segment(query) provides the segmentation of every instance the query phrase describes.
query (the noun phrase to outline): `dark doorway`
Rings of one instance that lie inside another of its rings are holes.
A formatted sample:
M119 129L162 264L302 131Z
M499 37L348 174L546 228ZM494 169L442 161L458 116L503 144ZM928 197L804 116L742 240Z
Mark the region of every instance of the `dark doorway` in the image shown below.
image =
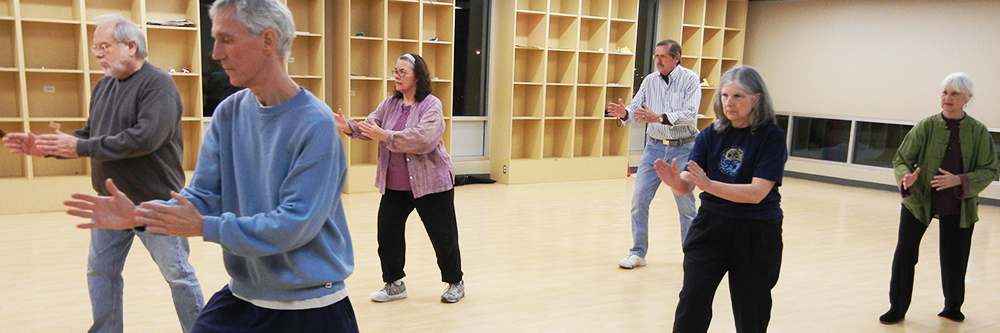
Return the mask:
M491 1L487 0L457 0L455 4L455 36L454 69L455 73L454 84L454 116L486 116L485 98L486 92L487 68L489 32L489 12Z
M658 0L640 0L639 5L637 23L637 37L635 55L635 68L633 89L633 93L637 92L645 76L653 71L652 64L652 58L654 46L659 40L656 39L656 23L657 16ZM669 22L666 24L674 24L674 22Z
M230 95L242 89L242 87L236 87L230 84L229 78L222 67L220 62L212 59L212 55L214 48L214 40L211 36L212 22L209 15L209 10L212 4L216 0L200 0L201 24L200 32L201 44L202 71L203 91L203 117L211 117L214 113L214 111L220 102Z

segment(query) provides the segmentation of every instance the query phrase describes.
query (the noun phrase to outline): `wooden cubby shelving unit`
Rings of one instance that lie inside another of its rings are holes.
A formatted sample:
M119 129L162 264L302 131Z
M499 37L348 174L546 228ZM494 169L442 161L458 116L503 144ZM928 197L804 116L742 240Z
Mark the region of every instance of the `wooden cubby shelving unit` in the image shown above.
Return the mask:
M332 37L332 49L343 50L338 61L331 62L330 93L330 103L335 112L340 107L346 117L359 121L365 119L381 102L393 93L394 79L391 73L399 56L406 52L420 54L428 64L431 73L433 94L441 100L446 129L443 139L446 149L451 150L451 127L453 109L454 55L456 51L454 46L455 4L453 0L422 1L418 0L333 0L333 8L341 9L332 13L329 33ZM350 139L343 135L348 164L348 180L344 191L349 193L377 191L374 185L377 156L377 142Z
M510 184L618 178L625 176L628 159L628 130L616 119L603 116L608 101L631 100L634 54L623 49L635 50L638 9L638 0L517 0L497 2L494 17L498 20L494 52L496 70L491 73L492 114L491 143L491 178Z
M683 49L682 65L696 72L700 79L707 79L710 87L702 87L702 97L699 112L703 117L698 120L698 128L705 128L715 119L712 103L721 75L730 69L742 64L748 1L744 0L663 0L661 4L659 15L659 39L673 39L679 41Z

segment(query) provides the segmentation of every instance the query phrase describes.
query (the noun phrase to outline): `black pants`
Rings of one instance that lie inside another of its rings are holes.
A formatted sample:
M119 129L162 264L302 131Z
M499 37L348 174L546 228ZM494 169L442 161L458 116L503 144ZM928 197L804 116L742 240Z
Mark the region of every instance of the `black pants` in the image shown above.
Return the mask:
M300 310L277 310L258 307L233 295L228 285L212 296L195 322L192 333L301 332L339 332L350 333L359 331L354 311L348 297L333 304L320 308Z
M728 272L732 305L737 332L765 332L769 322L772 303L771 290L778 280L783 246L781 235L781 221L768 221L727 218L710 213L702 208L692 223L683 247L684 255L684 272L683 285L676 311L673 332L707 332L712 316L712 305L715 293L724 275Z
M943 292L945 300L944 311L960 311L964 302L965 286L965 278L967 270L974 224L968 228L960 228L960 214L939 216L939 251ZM915 266L918 261L919 244L928 226L920 222L904 205L901 210L901 214L897 245L893 259L889 295L891 309L902 317L906 312L911 302L915 270Z
M454 190L425 195L415 199L411 191L397 191L386 189L380 203L378 215L378 252L381 262L383 281L387 283L404 278L405 252L405 227L408 216L415 208L420 217L437 256L437 263L441 271L443 283L459 283L463 277L459 247L457 224L454 202Z

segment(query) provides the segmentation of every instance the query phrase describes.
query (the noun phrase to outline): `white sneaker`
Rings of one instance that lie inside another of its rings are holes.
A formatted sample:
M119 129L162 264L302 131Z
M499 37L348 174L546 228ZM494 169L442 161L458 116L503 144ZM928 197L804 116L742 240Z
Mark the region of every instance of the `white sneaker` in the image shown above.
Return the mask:
M633 253L631 253L626 257L618 262L621 268L630 269L637 267L645 266L646 264L644 257L641 257Z
M385 284L384 288L370 295L371 300L377 302L386 302L406 298L407 296L405 285L402 280L397 280L397 281Z
M449 284L443 293L441 297L441 301L447 303L454 303L458 302L461 298L465 296L464 285L464 281L460 281L459 283L455 284Z

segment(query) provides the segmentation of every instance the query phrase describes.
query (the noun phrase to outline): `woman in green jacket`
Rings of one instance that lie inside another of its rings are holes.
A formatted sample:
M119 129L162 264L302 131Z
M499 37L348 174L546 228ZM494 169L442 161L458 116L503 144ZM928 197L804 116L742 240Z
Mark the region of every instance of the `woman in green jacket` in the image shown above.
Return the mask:
M978 218L978 194L997 178L998 170L997 157L994 152L992 139L986 126L965 113L964 108L972 96L973 81L964 73L951 73L942 83L941 112L921 120L909 132L898 149L893 161L895 175L903 197L898 240L893 260L889 294L891 308L878 319L884 324L894 324L903 319L911 301L915 265L917 261L920 241L932 218L938 217L940 232L940 257L943 293L945 297L944 309L938 315L960 323L965 318L961 311L965 292L965 280L974 225Z

